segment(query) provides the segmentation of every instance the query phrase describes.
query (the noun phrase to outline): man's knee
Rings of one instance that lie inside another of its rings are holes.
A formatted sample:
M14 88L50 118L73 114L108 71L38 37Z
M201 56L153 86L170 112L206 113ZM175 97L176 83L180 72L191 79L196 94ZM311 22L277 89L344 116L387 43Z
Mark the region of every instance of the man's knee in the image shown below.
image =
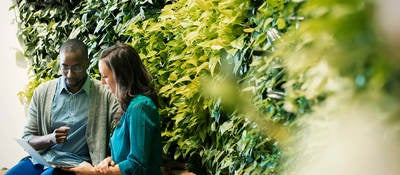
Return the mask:
M20 161L14 166L5 173L5 175L24 175L28 174L33 175L39 175L43 172L43 168L45 168L41 165L34 165L29 158L25 158Z

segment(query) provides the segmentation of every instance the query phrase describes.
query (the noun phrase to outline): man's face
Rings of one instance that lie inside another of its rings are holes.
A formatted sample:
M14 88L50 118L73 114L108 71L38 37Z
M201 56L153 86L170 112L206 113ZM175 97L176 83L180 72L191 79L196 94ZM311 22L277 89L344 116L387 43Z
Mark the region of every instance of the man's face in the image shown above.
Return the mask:
M80 51L73 52L63 51L60 54L60 66L61 72L63 77L65 77L66 84L69 90L76 91L80 89L84 82L86 78L87 74L86 75L86 70L88 67L88 63L87 59L83 57Z

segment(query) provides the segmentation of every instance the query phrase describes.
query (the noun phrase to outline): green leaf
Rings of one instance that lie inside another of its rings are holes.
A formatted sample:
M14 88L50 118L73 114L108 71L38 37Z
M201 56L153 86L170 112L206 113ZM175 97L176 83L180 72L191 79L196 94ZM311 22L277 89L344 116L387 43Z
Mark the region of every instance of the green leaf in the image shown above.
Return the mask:
M97 21L97 25L94 31L94 33L98 33L103 27L105 23L104 20L99 20L101 21Z
M226 121L228 122L224 122L220 127L220 132L222 136L226 131L231 129L233 126L233 125L232 121Z
M70 38L76 38L80 32L79 28L76 28L72 29L72 30L69 36L67 37Z

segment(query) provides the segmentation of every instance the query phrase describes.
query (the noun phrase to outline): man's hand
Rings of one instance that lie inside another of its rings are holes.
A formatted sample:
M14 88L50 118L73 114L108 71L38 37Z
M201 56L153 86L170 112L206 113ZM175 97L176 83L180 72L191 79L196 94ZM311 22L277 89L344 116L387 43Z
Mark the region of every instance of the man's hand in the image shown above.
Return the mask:
M53 131L53 133L47 135L41 136L32 136L28 143L37 150L45 149L53 145L53 144L62 143L66 142L68 134L67 132L70 130L70 127L66 126L61 126Z
M60 127L55 129L51 135L51 142L52 144L63 143L67 141L68 132L70 129L70 127L66 126L62 126Z

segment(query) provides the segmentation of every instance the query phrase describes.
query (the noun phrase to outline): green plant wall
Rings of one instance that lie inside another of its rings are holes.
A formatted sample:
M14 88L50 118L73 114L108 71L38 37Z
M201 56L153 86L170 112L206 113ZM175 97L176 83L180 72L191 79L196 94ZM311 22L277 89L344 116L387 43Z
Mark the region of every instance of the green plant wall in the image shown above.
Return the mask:
M249 78L253 78L252 74L247 72L256 52L270 52L275 39L299 22L295 14L301 3L278 1L244 1L240 0L222 1L200 1L181 0L165 6L157 19L151 19L130 25L127 34L132 37L132 44L138 51L155 78L164 107L162 111L164 131L162 136L165 140L164 151L172 157L193 163L202 160L202 165L207 171L197 173L218 174L230 174L234 173L243 174L275 173L280 161L279 143L271 132L262 132L266 129L279 128L279 124L290 123L296 116L285 111L282 107L282 98L275 99L261 96L263 92L256 94L264 99L268 98L277 115L263 111L256 112L258 109L252 106L245 95L239 95L242 82ZM270 84L271 88L278 89L276 93L283 94L281 87L282 76L277 73L270 75L275 83ZM253 120L259 116L263 116L270 128L263 125L257 125ZM196 168L192 171L201 171ZM247 112L245 110L257 110Z
M78 38L86 43L89 48L89 56L92 63L90 73L93 77L98 78L97 65L96 57L100 54L102 49L117 42L125 42L129 40L129 37L123 35L127 25L133 21L139 20L156 15L159 10L165 4L164 0L141 0L135 1L113 0L96 1L90 0L86 1L42 0L37 1L25 0L16 0L11 8L16 12L16 17L18 25L18 36L20 41L24 47L24 55L27 59L30 65L29 77L30 81L26 86L19 94L20 99L22 103L28 104L31 96L35 87L42 82L59 76L57 60L58 54L58 50L62 43L69 38Z
M56 61L58 48L65 39L77 37L89 45L92 62L90 73L92 77L99 78L96 68L96 58L102 49L116 42L128 42L138 50L144 62L153 75L161 98L161 110L163 129L164 153L171 158L188 163L188 169L198 174L275 174L280 162L280 152L278 135L274 133L280 126L293 120L296 116L282 109L282 98L270 98L261 92L257 96L263 99L267 98L276 114L259 110L247 100L248 96L240 93L243 81L252 77L248 69L255 56L273 51L272 46L275 40L299 22L295 13L302 3L286 1L245 1L233 0L229 1L201 0L192 1L182 0L180 1L167 1L165 7L163 3L127 1L50 1L45 3L24 1L18 1L15 7L19 12L20 36L25 46L25 54L33 70L31 81L20 94L25 104L29 101L32 91L39 83L59 76ZM281 75L280 71L270 76L273 82L270 86L278 96L283 94ZM258 116L264 116L263 120L258 120ZM256 121L263 121L258 125Z

